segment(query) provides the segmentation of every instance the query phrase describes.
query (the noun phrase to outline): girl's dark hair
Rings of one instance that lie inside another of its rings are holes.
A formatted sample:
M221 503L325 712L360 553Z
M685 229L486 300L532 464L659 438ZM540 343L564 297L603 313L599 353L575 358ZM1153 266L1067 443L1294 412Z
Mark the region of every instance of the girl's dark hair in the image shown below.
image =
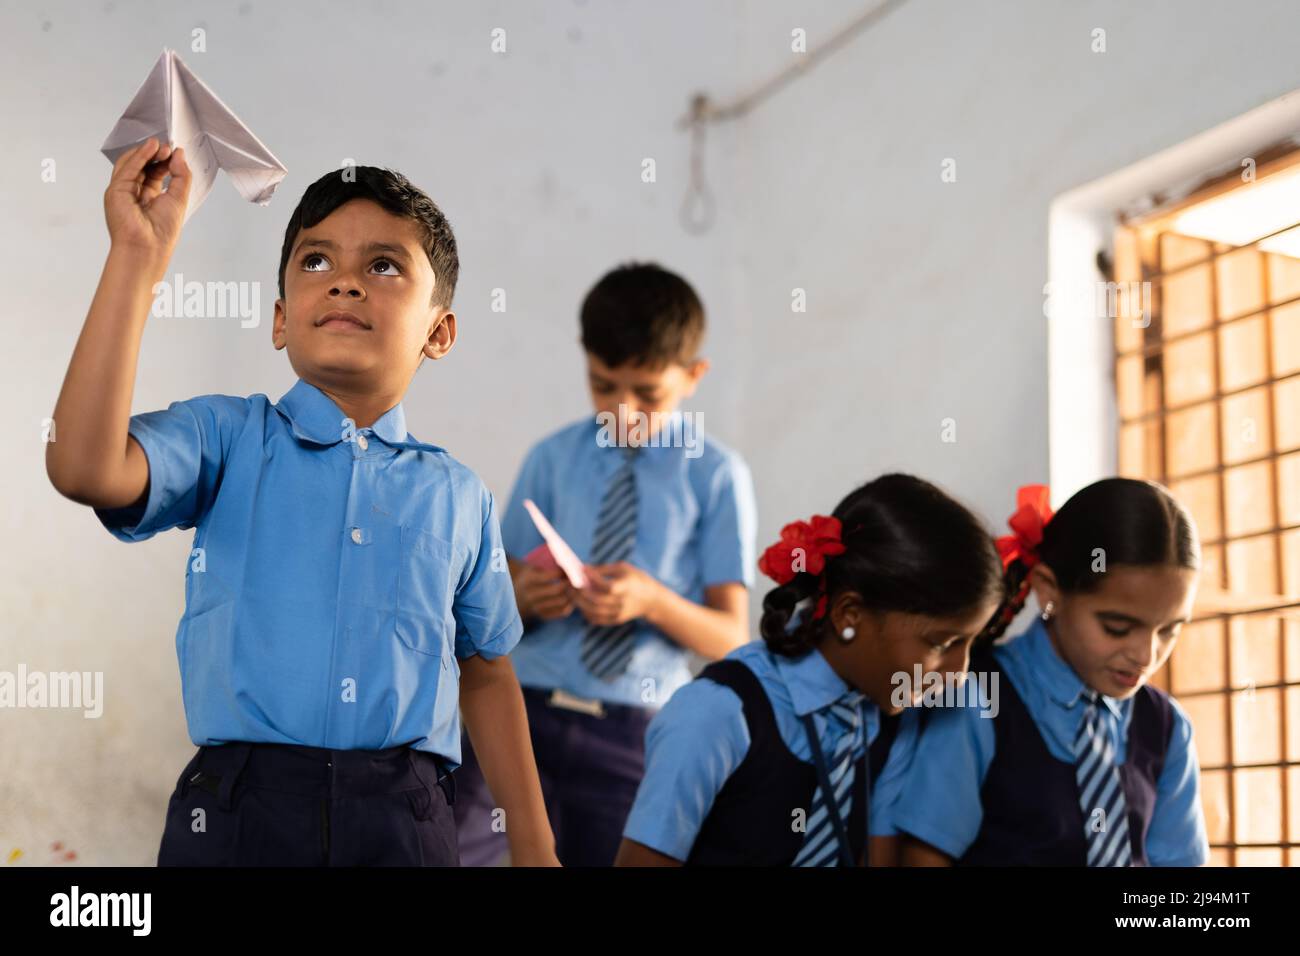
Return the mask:
M1002 566L991 536L974 514L932 484L908 474L886 474L858 488L841 501L832 514L841 521L845 553L827 558L825 571L828 605L843 591L855 591L867 608L939 617L959 614L1002 595ZM796 658L811 649L825 631L828 616L815 620L810 611L787 633L795 605L805 598L817 599L821 577L803 572L788 583L771 589L764 598L760 632L771 651Z
M1091 484L1073 495L1046 524L1038 551L1039 560L1051 569L1063 594L1088 593L1101 587L1106 570L1118 566L1148 566L1165 565L1196 570L1200 568L1200 548L1196 527L1188 511L1162 486L1154 482L1125 478L1108 478ZM1028 568L1018 558L1006 569L1004 601L977 642L986 644L1000 636L1024 605L1028 592Z

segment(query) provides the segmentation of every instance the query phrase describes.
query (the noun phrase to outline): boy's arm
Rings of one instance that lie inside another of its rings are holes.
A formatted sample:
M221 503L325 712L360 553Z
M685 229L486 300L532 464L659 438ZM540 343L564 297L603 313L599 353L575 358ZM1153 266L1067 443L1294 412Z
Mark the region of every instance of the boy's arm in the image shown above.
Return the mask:
M705 588L705 605L696 604L656 581L660 593L645 613L645 619L678 643L709 660L718 660L749 640L748 627L748 595L746 587L740 583L724 583Z
M46 445L46 469L52 484L62 495L97 508L124 508L144 500L149 480L148 462L139 444L127 438L131 404L141 339L153 296L153 285L162 278L181 230L190 186L190 174L182 153L151 139L121 156L115 164L103 203L112 245L84 326L75 348L53 413L57 437ZM167 192L161 190L165 175L173 176Z
M532 748L522 693L507 655L488 660L478 655L461 659L461 706L465 725L476 757L493 798L504 813L512 864L520 866L558 866L553 835L546 812Z

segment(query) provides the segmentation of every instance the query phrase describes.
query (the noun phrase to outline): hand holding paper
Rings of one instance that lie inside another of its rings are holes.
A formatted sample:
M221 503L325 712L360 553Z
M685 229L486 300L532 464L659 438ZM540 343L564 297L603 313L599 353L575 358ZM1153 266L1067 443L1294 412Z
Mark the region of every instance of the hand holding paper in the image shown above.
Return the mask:
M182 148L175 149L151 137L138 147L123 154L115 164L104 197L105 219L113 246L162 253L169 256L180 234L188 202L191 174Z
M214 93L169 48L165 50L100 149L113 162L152 136L163 144L183 148L192 176L186 221L205 200L219 170L224 168L242 197L265 206L286 174L285 167Z
M531 499L525 499L523 503L539 532L542 536L553 560L564 572L570 583L576 589L580 589L587 585L587 575L582 562L544 516ZM536 549L529 555L530 559L536 553Z

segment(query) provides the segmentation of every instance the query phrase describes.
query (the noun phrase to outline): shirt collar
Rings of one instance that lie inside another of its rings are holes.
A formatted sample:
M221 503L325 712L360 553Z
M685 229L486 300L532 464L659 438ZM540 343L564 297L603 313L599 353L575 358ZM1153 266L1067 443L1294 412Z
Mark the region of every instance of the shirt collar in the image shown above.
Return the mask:
M815 648L799 658L791 658L781 654L774 654L777 668L790 694L792 705L797 715L801 716L813 713L829 706L853 689L836 674L820 651Z
M333 445L344 439L346 415L332 399L317 387L301 379L279 400L275 407L289 422L295 437L322 445ZM403 407L400 401L366 429L355 429L368 431L390 445L421 444L407 433Z
M1016 640L1025 641L1024 650L1030 671L1053 700L1065 708L1073 708L1086 693L1092 693L1092 689L1081 680L1067 662L1062 659L1052 644L1044 622L1036 617L1029 630ZM1121 716L1121 702L1101 693L1098 698L1117 718Z

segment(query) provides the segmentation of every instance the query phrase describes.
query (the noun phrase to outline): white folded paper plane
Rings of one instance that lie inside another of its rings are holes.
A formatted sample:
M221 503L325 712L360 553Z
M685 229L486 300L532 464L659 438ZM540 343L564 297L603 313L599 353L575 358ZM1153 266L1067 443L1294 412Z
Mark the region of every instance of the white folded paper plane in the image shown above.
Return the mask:
M219 169L224 169L244 199L266 206L287 170L241 121L182 61L173 50L166 48L101 148L110 161L151 137L183 149L193 177L186 214L186 221L206 199Z

